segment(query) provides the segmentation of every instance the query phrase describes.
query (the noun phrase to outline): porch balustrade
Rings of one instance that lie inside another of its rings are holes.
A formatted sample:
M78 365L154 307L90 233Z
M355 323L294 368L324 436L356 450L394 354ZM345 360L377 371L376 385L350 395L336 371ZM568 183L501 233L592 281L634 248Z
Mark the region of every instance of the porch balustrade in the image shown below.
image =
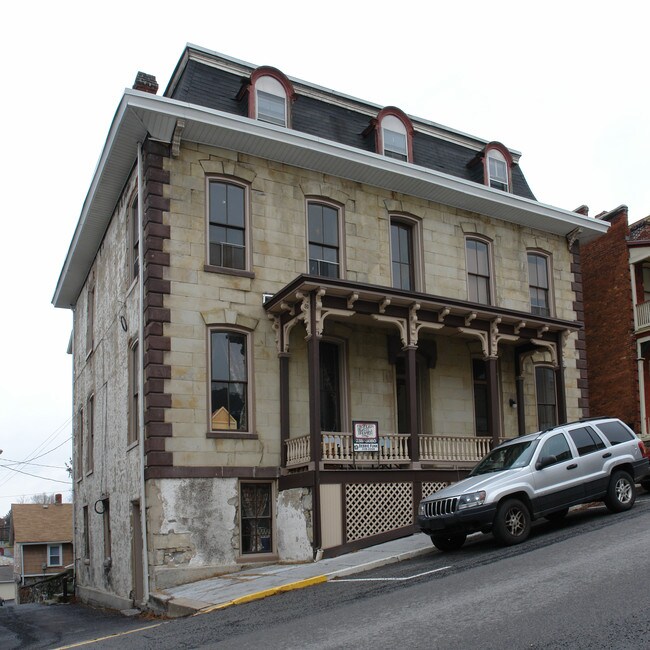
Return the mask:
M325 465L379 465L389 466L410 464L409 444L410 434L399 434L395 433L379 435L379 452L354 452L353 447L352 433L342 432L321 432L321 462ZM420 435L419 440L420 461L431 462L439 462L443 464L458 463L475 463L488 453L492 447L492 437ZM287 467L292 468L307 465L311 459L310 437L306 435L287 440ZM501 437L500 442L506 439Z
M644 328L650 326L650 300L636 305L637 325L638 329Z

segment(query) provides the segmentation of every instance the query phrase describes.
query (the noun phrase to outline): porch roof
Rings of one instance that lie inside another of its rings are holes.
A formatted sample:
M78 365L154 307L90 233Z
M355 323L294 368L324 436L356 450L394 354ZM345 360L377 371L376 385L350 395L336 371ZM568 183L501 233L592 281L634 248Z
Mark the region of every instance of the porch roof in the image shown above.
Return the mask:
M311 292L322 290L321 297L325 306L369 316L392 315L396 317L406 318L414 306L419 323L435 324L435 329L466 327L486 330L490 323L496 323L502 331L522 339L543 339L545 335L580 330L583 326L581 322L542 316L495 306L474 303L431 294L401 290L395 288L303 274L297 277L265 302L264 307L269 314L280 316L293 312L303 296Z

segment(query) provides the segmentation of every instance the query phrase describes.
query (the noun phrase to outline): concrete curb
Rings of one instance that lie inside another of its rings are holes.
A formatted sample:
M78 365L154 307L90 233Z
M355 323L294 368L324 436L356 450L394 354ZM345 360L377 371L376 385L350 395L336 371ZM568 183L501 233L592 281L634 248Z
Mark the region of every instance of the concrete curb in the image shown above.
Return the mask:
M337 578L364 572L383 566L396 563L432 553L435 549L431 548L418 549L374 560L358 565L348 567L320 575L262 590L234 599L221 603L198 609L192 616L205 614L279 594L320 584ZM173 598L169 604L173 605Z
M281 593L308 587L325 582L328 580L327 575L321 575L302 580L259 591L222 603L213 605L199 610L194 615L204 614L223 609L232 606L246 603L261 599Z

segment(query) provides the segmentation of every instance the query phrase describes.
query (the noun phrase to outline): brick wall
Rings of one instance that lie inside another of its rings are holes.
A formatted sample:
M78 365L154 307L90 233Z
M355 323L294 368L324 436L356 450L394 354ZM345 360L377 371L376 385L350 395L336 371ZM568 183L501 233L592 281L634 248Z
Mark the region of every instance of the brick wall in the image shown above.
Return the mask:
M585 319L585 326L589 387L590 412L592 416L608 415L618 417L640 432L640 415L632 298L628 251L626 237L628 233L627 210L621 209L607 218L611 224L610 231L581 249Z

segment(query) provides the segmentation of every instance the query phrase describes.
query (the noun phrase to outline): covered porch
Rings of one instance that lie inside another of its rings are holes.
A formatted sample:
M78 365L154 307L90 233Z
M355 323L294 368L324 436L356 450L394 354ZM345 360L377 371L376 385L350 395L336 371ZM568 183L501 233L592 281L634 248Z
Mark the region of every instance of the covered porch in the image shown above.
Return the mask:
M265 309L272 322L279 361L280 427L281 440L280 491L300 487L311 489L313 497L314 550L344 550L413 531L418 501L424 496L464 477L472 466L500 441L535 430L544 412L540 410L531 359L542 360L553 394L543 406L558 423L566 420L563 350L569 333L579 327L577 323L424 294L303 274L265 302ZM376 447L368 449L355 445L355 425L361 421L376 430Z

